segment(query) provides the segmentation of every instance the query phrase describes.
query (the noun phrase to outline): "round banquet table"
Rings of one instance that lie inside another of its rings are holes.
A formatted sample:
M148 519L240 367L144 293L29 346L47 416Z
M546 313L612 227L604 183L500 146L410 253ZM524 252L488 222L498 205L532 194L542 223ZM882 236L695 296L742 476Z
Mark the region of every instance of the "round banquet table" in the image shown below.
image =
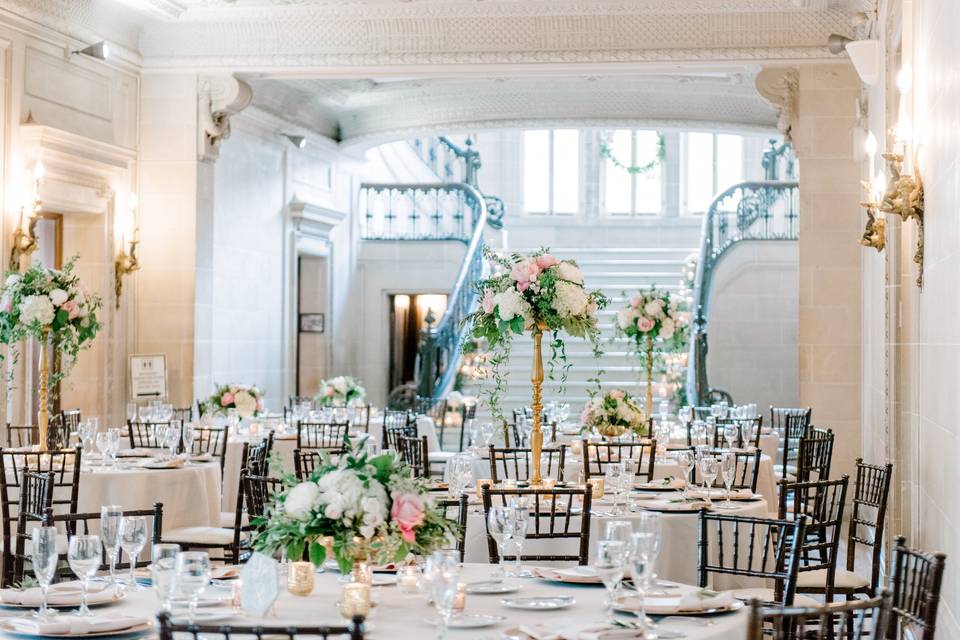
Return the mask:
M602 619L606 594L602 586L569 585L536 579L521 580L521 589L512 595L519 597L568 595L575 597L575 603L567 608L551 612L508 609L501 602L502 595L467 594L464 613L497 615L505 618L492 626L481 629L448 630L448 640L500 639L505 631L524 625L539 625L558 632L564 640L575 640L576 631ZM339 614L337 606L343 586L336 572L316 575L313 593L305 597L292 596L282 585L272 613L260 618L240 613L215 625L309 626L345 624ZM371 611L366 637L373 639L418 640L434 636L437 629L425 620L436 616L436 611L420 593L405 593L394 585L375 588L376 605ZM745 637L748 617L747 608L736 612L700 618L666 616L659 621L662 628L682 632L690 640L722 640ZM128 593L127 597L116 604L97 610L98 614L153 617L159 608L153 589ZM460 580L466 584L490 579L493 568L486 564L465 564ZM207 593L229 595L227 589L209 588ZM633 615L617 614L618 619L628 622L637 620ZM682 586L676 592L682 595L694 591L694 587Z
M775 512L777 501L777 486L773 459L764 453L760 459L756 492L765 498L769 507ZM653 479L662 479L668 477L676 477L680 475L679 469L674 459L668 458L655 461ZM472 459L473 480L488 479L492 476L489 457L478 457ZM568 452L564 466L564 478L558 480L574 481L578 479L582 466L581 460ZM544 476L548 475L545 458L542 467ZM525 473L525 463L520 462L521 473ZM548 476L556 479L556 472ZM446 467L443 474L446 481ZM500 466L497 472L503 472Z
M235 510L238 490L244 444L260 441L265 435L265 431L256 435L246 434L231 435L226 448L223 478L223 490L221 508L222 512L231 512ZM294 451L297 447L296 429L289 429L287 433L275 433L273 452L279 456L283 471L294 473ZM427 436L428 451L439 451L439 444L433 420L427 416L417 416L417 432L419 436ZM382 415L370 417L369 433L378 443L381 437L383 420Z
M661 549L656 568L658 576L665 579L688 584L697 584L698 540L698 515L696 511L679 513L661 513ZM485 520L482 508L475 497L471 496L472 505L467 520L465 547L465 562L489 562ZM595 554L597 541L602 539L607 523L620 520L632 521L638 519L638 511L630 511L620 515L611 515L610 495L594 503L591 521L590 562ZM578 542L574 539L559 540L529 540L524 543L523 554L576 554ZM768 506L765 499L752 501L734 502L737 508L718 511L718 513L755 517L768 517ZM723 575L712 586L718 589L738 589L759 586L755 579ZM651 492L634 492L634 497L639 496L644 500L658 495L663 498L674 497L677 493L659 494ZM533 529L533 519L531 515L531 532Z

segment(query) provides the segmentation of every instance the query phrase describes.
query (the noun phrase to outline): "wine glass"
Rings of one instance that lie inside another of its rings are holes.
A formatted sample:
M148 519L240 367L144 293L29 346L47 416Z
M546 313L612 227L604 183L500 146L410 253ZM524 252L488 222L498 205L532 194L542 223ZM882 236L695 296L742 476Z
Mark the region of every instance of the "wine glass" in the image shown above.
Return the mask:
M741 422L741 428L743 444L745 450L750 451L754 446L753 444L755 435L754 422L752 419L746 418Z
M433 603L439 615L436 638L442 640L446 637L447 628L452 620L457 593L460 574L459 562L442 562L436 562L431 566L430 585L430 590Z
M95 442L97 449L100 453L101 459L101 467L107 467L106 463L109 462L109 453L110 449L109 434L106 432L99 432L96 436Z
M88 451L89 447L96 435L97 431L95 426L91 420L83 420L78 425L78 434L84 454Z
M725 399L718 404L719 408L718 419L724 419L728 416L729 410L729 404Z
M151 570L152 584L160 601L162 610L170 612L171 608L171 600L173 595L176 575L176 558L180 551L180 545L169 543L159 543L152 546L152 555Z
M68 547L68 562L71 569L81 583L81 605L75 615L82 616L90 616L90 611L87 602L87 594L89 581L96 573L100 566L101 552L101 541L97 535L74 535L70 540Z
M683 482L683 497L687 498L690 479L690 474L693 469L694 461L692 452L688 450L679 450L674 453L674 458L679 468Z
M518 500L512 507L513 532L512 541L516 549L513 571L508 574L514 577L532 577L532 573L524 570L522 566L522 549L527 533L529 518L529 508L526 500Z
M57 529L53 527L39 527L32 530L32 539L31 560L33 571L39 585L41 593L41 607L36 615L42 620L46 620L49 614L47 603L49 586L55 574L58 563L57 540Z
M137 558L145 545L147 540L147 524L145 516L125 516L122 521L120 531L120 545L123 551L127 556L129 564L129 586L131 590L143 590L142 586L137 583L135 574Z
M686 405L681 407L678 413L678 417L684 425L689 424L693 416L693 409L690 405Z
M622 480L624 473L624 469L621 463L615 462L607 463L605 470L605 486L609 488L613 493L613 509L610 513L613 515L622 515L620 508L620 500Z
M107 430L108 454L110 460L111 468L116 468L116 455L119 450L121 438L120 431L118 428L112 428Z
M136 420L137 416L137 404L131 402L126 404L126 418L128 422L132 422Z
M637 522L637 531L631 535L630 558L634 585L638 593L639 605L636 614L644 631L644 637L657 638L663 638L668 636L653 632L654 624L645 616L645 597L652 587L655 575L654 571L661 545L661 526L659 514L652 512L644 512ZM670 635L669 637L683 637Z
M196 438L196 429L194 423L188 422L182 426L182 440L185 453L189 456L193 454L193 445Z
M714 456L710 456L704 455L699 461L699 469L703 480L705 495L705 499L708 504L712 504L710 496L710 490L719 472L719 460Z
M625 564L627 557L627 546L622 540L602 540L598 542L596 558L594 562L594 569L607 590L608 598L606 605L606 618L611 624L614 620L613 609L617 591L624 574Z
M736 424L729 424L724 427L723 434L724 439L727 445L727 448L732 450L736 444L739 434L739 430Z
M500 550L501 560L498 565L497 578L502 581L506 575L503 558L505 554L507 542L513 537L513 532L515 524L515 520L510 512L512 509L505 505L495 505L490 508L487 517L487 529L489 534L497 544Z
M176 576L175 581L177 590L187 597L189 605L189 614L188 618L191 623L195 620L196 612L200 597L210 581L210 572L209 557L207 552L197 552L190 551L178 553L176 560Z
M493 439L494 433L495 431L493 423L487 422L480 425L480 446L483 448L487 448Z
M101 507L101 538L108 562L110 578L115 590L120 586L116 577L115 570L120 548L120 534L124 516L122 507L118 505L106 505Z
M725 500L723 504L717 506L718 509L732 509L736 508L730 500L730 494L736 471L736 454L732 452L725 452L721 455L720 462L720 472L725 488Z
M721 404L717 403L713 403L710 407L710 417L713 417L715 419L720 417L722 412Z

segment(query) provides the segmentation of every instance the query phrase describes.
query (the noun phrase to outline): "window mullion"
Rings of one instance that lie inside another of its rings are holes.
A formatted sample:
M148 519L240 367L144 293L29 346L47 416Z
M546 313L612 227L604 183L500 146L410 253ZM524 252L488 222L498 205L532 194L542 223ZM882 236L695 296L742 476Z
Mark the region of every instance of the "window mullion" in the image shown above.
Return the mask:
M554 130L550 129L548 139L548 193L548 215L552 216L555 215L554 208L555 204L554 197L555 177L554 173L555 169L554 160Z

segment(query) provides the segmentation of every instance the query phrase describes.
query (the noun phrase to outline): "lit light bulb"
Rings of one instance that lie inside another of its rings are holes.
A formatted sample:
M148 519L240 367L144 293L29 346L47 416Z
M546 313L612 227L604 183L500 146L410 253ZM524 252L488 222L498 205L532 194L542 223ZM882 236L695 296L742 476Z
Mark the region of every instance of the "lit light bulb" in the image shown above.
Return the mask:
M868 131L864 143L864 149L867 155L870 168L871 170L873 168L875 156L878 148L878 143L876 138L872 131Z
M882 199L885 187L886 178L884 173L882 170L877 173L872 182L872 193L874 202L880 202Z
M902 113L894 129L894 135L897 141L903 143L908 142L912 136L912 123L908 115Z
M33 174L34 180L37 181L41 179L45 176L45 168L42 161L38 160L34 167Z
M912 85L912 67L908 64L904 64L898 73L896 83L898 88L901 93L905 93L909 91Z

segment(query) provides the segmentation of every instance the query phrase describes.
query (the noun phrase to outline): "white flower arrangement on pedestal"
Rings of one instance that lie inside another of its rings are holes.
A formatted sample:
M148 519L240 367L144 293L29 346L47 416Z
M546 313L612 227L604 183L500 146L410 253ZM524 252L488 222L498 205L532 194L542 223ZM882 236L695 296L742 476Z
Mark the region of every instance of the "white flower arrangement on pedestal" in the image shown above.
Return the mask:
M581 421L585 429L593 429L603 437L614 437L622 435L628 431L641 432L646 419L643 409L637 403L626 391L619 389L614 389L602 395L596 395L587 402L581 415Z
M227 415L229 409L236 409L238 414L242 418L254 417L264 410L263 397L262 391L254 385L232 384L219 386L206 402L202 402L203 414Z
M365 404L365 388L355 379L349 376L339 376L321 382L319 394L315 397L315 401L318 406L353 406Z

